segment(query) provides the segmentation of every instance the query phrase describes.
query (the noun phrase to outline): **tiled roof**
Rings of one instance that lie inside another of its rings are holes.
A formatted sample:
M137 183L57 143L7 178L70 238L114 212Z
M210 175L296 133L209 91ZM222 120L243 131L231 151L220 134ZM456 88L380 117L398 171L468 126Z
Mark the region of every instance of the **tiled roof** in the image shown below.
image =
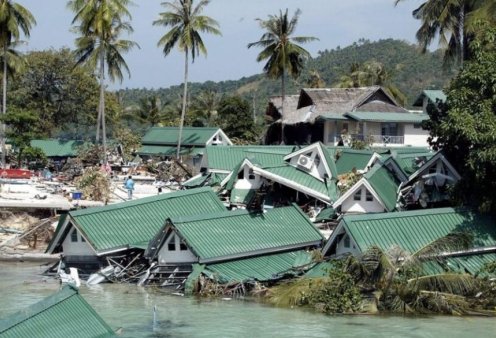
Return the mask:
M240 210L186 218L180 217L168 220L169 225L173 226L179 235L199 258L200 263L231 260L238 258L245 258L258 255L301 249L310 246L319 246L323 239L321 234L297 205L287 207L276 208L263 213L250 213L244 210Z
M109 326L79 294L77 290L71 286L64 286L61 290L24 310L0 320L0 337L5 338L32 337L42 338L91 337L110 337L114 336L114 332Z

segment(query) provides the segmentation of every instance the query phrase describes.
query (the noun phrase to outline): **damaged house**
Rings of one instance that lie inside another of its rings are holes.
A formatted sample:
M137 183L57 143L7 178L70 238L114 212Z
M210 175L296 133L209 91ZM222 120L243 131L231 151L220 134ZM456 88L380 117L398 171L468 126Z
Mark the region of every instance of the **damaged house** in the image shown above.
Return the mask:
M218 284L266 282L275 281L289 274L293 275L298 273L298 268L307 266L312 260L309 251L320 247L324 238L297 205L273 209L262 213L252 213L245 210L240 210L188 217L169 218L150 244L145 254L150 261L152 268L147 282L182 288L187 278L189 287L198 290L197 282L200 276Z
M285 155L264 153L256 154L252 157L246 158L237 165L232 172L221 184L227 193L230 205L238 207L267 208L289 205L294 202L301 206L306 212L308 208L321 208L329 205L338 198L336 166L334 160L334 154L321 143L315 143Z
M274 98L269 103L266 113L276 121L268 130L266 138L266 144L281 143L281 122L284 128L284 144L306 144L319 141L327 145L337 145L350 146L353 140L363 141L374 146L427 146L428 131L422 129L421 123L429 118L427 114L421 113L412 113L400 106L396 102L382 87L376 86L357 88L324 88L320 89L310 88L301 89L296 106L294 96L288 96L285 102L284 117L280 113L281 99Z
M205 213L222 212L226 209L215 193L209 187L168 193L105 206L72 211L61 217L55 233L45 252L52 254L61 252L63 267L78 267L82 273L91 273L109 265L114 265L121 257L126 261L137 257L141 257L149 242L161 228L166 218L173 217L195 215Z
M184 127L182 131L181 146L181 155L184 163L193 168L195 173L199 172L206 146L223 146L232 145L232 142L226 134L219 128L195 127ZM141 157L146 159L151 157L168 158L175 158L177 150L177 145L179 134L179 128L175 127L151 127L143 137L142 141L142 145L138 152Z
M410 175L406 181L402 183L400 191L402 203L405 208L417 207L419 206L423 208L448 202L450 198L449 191L461 178L459 174L444 156L441 151L439 151L430 158L424 158L425 162L417 163L421 166L415 172Z
M456 232L467 232L473 235L473 248L467 250L454 252L446 252L441 255L442 261L436 263L438 272L447 271L477 274L485 264L496 260L496 228L492 217L468 211L451 208L437 208L437 209L406 211L391 213L348 215L343 216L338 226L324 247L322 253L327 257L337 257L350 254L358 256L372 246L377 246L385 252L393 248L398 247L412 254L438 239Z

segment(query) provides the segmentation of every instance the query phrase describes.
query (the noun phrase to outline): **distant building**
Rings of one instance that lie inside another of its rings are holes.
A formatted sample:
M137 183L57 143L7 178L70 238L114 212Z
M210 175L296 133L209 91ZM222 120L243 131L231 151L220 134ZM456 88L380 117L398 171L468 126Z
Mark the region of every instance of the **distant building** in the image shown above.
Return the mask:
M424 90L415 100L413 104L413 107L417 107L422 108L422 112L427 115L427 108L428 104L437 104L435 103L440 102L444 103L446 101L446 97L445 93L441 90Z
M320 141L327 145L335 145L350 146L353 140L363 141L373 146L427 146L428 132L421 127L421 122L430 118L424 113L412 113L400 106L396 102L381 86L357 88L327 88L319 89L307 88L301 89L296 106L296 99L292 95L287 97L284 106L284 114L281 114L281 99L274 98L270 101L266 114L278 118L267 132L266 143L270 144L280 142L281 122L284 126L284 136L286 144L306 144Z

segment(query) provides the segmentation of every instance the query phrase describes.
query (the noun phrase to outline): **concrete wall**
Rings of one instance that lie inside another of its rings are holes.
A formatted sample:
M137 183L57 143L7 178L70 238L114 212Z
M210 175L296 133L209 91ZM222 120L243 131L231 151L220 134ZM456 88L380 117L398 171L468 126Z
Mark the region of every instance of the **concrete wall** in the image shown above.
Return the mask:
M429 147L427 140L429 133L427 130L423 130L418 124L404 124L404 144L407 145L419 147ZM415 128L416 125L419 128Z
M381 212L386 211L376 198L372 194L372 201L366 201L366 193L367 189L364 187L360 187L360 201L355 200L355 194L353 194L344 201L341 206L341 212L346 213L364 213Z
M76 228L72 227L62 244L63 250L63 254L67 256L89 256L96 255L92 248L90 247L88 243L84 241L81 235ZM75 230L77 234L77 241L75 242L72 241L72 234Z
M166 240L164 244L160 249L158 255L158 261L159 265L169 264L174 263L192 263L198 261L197 257L186 247L181 248L180 236L179 238L173 231ZM174 251L170 249L169 245L173 240L175 245Z

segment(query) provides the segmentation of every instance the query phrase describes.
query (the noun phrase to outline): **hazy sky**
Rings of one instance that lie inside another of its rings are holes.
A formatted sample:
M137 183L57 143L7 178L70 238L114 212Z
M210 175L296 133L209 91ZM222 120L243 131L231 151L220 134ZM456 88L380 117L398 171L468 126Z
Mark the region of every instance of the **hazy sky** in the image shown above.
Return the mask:
M207 58L200 56L190 68L189 79L194 82L230 80L261 73L264 63L256 63L256 56L260 50L255 48L247 49L247 44L258 40L263 32L259 27L256 18L266 19L269 14L277 14L279 10L288 8L291 14L298 8L302 11L295 35L318 37L320 40L303 45L315 57L319 50L332 49L338 46L345 47L362 38L377 40L383 38L395 38L415 43L415 33L419 25L418 21L413 19L411 13L423 0L405 0L395 7L394 0L211 0L204 13L219 22L223 37L204 35L204 40L208 50ZM131 78L125 78L123 82L110 85L112 89L123 88L159 88L183 83L184 55L177 51L164 58L162 51L157 46L157 42L165 32L165 28L151 25L163 8L160 0L134 0L135 6L130 8L134 33L128 38L137 42L141 48L124 55L131 72ZM66 7L67 0L16 0L30 10L36 18L37 24L32 30L26 50L68 47L73 48L74 35L69 31L73 15Z

